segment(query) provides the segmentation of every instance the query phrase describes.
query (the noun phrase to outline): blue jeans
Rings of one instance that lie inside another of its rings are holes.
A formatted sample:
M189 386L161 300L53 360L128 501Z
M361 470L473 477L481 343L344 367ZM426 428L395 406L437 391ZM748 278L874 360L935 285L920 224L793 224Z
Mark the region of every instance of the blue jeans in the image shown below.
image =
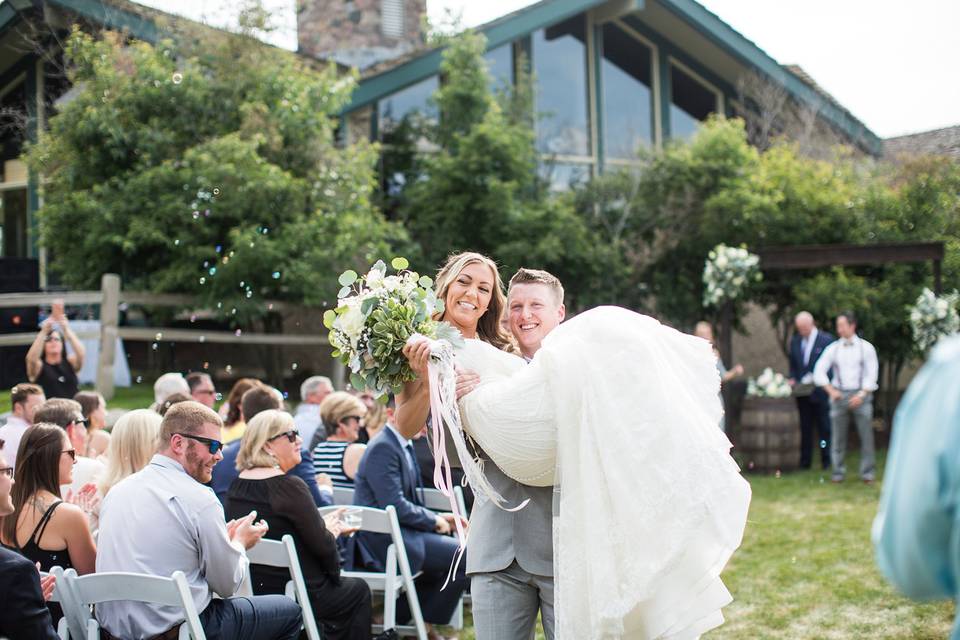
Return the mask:
M213 599L199 616L202 628L209 640L294 640L298 636L301 626L301 608L295 601L283 595L263 595L248 597L234 597L226 599Z

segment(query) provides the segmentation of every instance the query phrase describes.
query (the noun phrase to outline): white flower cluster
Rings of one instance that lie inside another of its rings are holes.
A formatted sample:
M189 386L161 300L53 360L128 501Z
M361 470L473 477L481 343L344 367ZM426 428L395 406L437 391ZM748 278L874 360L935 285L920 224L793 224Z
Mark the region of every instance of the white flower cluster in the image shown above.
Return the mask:
M785 398L792 395L792 389L786 377L782 374L773 372L772 368L768 367L756 378L750 378L748 382L747 395L751 397L772 398Z
M706 286L704 294L704 306L718 306L724 301L737 299L749 282L762 280L762 275L758 267L759 263L759 256L750 253L745 247L729 247L723 244L718 244L709 254L704 266L703 281Z
M939 296L929 289L925 288L914 304L909 310L911 327L915 344L921 352L926 352L931 348L942 338L960 331L960 314L958 314L957 307L960 296L957 291Z

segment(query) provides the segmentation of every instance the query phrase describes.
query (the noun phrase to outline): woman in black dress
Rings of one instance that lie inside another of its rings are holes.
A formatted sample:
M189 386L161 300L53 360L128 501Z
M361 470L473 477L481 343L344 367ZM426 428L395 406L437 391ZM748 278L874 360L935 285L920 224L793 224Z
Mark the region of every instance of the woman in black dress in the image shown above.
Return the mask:
M254 510L270 525L266 537L278 540L289 533L294 539L315 617L326 640L370 640L372 605L369 587L360 579L341 577L336 537L350 531L343 528L338 515L321 517L304 482L299 478L285 474L300 462L302 442L291 415L277 410L267 410L256 415L247 425L236 461L240 475L231 485L228 495L227 518L241 518ZM252 565L251 570L254 592L258 594L283 593L289 575L286 569Z
M28 351L26 358L26 367L28 379L42 387L46 398L64 398L71 399L78 393L78 380L77 373L82 367L85 354L85 349L75 333L70 329L62 300L53 303L51 316L44 320L36 338ZM68 341L73 352L67 356L65 342Z

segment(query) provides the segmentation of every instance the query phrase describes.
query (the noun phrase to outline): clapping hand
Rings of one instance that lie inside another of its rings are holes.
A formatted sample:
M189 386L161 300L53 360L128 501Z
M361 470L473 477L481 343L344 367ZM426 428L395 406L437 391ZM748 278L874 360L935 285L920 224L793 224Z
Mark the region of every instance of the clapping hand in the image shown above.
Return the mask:
M324 473L318 473L315 478L318 486L325 486L331 489L332 492L333 487L333 483L331 478L328 474Z
M257 512L252 510L247 516L236 520L232 520L226 523L227 532L230 539L241 543L245 549L249 549L256 545L269 529L268 524L264 521L254 522Z
M95 514L97 511L101 502L101 498L97 491L96 485L92 483L85 483L75 494L72 490L68 490L64 499L68 503L73 504L81 508L87 514Z
M55 589L56 583L55 575L49 574L45 576L40 576L40 583L44 601L46 602L50 600ZM36 562L36 566L38 573L41 572L40 562Z
M65 313L64 302L62 299L57 299L52 302L51 318L65 330L68 324L68 320Z

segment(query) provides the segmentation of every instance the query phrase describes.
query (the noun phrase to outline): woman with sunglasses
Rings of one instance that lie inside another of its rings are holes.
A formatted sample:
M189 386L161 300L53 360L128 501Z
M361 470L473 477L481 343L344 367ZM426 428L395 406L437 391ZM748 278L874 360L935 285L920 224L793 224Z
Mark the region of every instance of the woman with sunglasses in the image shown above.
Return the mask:
M228 495L226 517L230 519L255 511L270 525L265 537L278 540L288 533L294 539L316 620L326 640L369 640L372 609L370 590L361 579L341 577L336 537L354 531L343 527L340 517L342 509L324 518L319 515L307 486L301 478L285 474L300 462L302 442L291 414L276 410L265 410L250 420L242 438L236 462L240 475L231 485ZM254 594L282 594L290 575L286 569L253 565L251 571Z
M312 452L314 466L317 473L329 476L334 486L353 489L355 476L366 446L357 442L368 410L359 398L347 392L333 392L324 399L320 406L320 414L328 439L319 443Z
M53 424L38 423L26 431L20 443L12 495L14 513L3 518L0 527L0 541L5 546L20 553L34 563L39 563L41 571L48 571L54 566L73 568L81 575L95 572L96 548L88 526L87 516L79 506L62 501L60 497L60 485L70 485L73 479L73 468L77 454L63 429ZM50 609L55 621L62 616L59 606L51 602Z
M46 398L73 398L78 391L78 381L77 372L82 368L85 354L85 349L75 333L70 329L62 301L54 301L51 315L42 322L40 330L26 356L26 367L28 380L42 386ZM65 341L68 341L74 353L67 355Z

